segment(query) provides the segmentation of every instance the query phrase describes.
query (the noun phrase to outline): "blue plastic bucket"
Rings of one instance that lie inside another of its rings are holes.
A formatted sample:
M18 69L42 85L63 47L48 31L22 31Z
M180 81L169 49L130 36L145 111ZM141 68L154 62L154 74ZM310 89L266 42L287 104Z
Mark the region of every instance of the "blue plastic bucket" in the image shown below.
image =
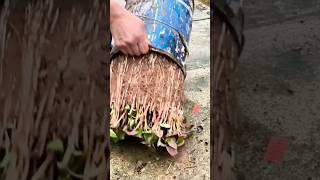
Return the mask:
M192 28L192 19L194 3L193 0L139 0L134 3L132 9L130 9L132 13L139 17L144 21L149 41L151 42L151 50L166 55L177 63L182 69L185 74L186 70L186 60L189 54L188 46L191 32ZM117 47L114 47L111 52L111 57L118 53Z

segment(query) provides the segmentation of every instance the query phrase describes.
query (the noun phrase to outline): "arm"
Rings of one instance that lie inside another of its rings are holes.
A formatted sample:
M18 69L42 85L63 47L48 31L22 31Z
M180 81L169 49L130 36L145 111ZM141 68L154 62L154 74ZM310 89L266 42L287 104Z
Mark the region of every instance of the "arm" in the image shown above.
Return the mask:
M113 0L110 0L110 29L116 45L124 54L134 55L138 56L147 53L149 49L148 40L144 24L142 20L123 8Z

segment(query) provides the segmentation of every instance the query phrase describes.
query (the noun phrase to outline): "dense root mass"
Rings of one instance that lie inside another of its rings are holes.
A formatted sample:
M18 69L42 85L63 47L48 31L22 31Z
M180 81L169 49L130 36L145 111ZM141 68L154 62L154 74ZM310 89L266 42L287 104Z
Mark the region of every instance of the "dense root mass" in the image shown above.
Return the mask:
M163 146L167 148L168 152L172 155L177 154L177 147L183 145L186 136L185 131L183 112L184 94L184 75L181 69L171 60L167 57L155 52L151 52L141 57L131 57L119 55L114 58L111 64L111 106L110 135L113 140L117 141L125 138L125 135L135 136L143 140L143 143L155 147Z
M105 95L107 83L105 79L107 67L102 65L106 59L106 54L101 48L102 41L106 34L106 2L102 1L85 1L85 8L81 7L83 1L79 1L71 7L57 7L64 4L59 1L41 0L22 8L13 9L7 5L1 9L0 28L0 150L0 179L10 180L77 179L107 179L106 167L107 159L105 152L107 145L105 113L106 101Z

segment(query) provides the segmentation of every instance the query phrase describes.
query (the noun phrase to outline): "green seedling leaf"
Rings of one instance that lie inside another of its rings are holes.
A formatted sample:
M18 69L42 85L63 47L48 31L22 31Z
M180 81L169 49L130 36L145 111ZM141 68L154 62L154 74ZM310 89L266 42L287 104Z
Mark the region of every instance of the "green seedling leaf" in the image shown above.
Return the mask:
M119 140L124 140L125 138L125 132L124 132L120 130L119 129L116 133L117 136Z
M152 134L152 132L150 131L142 131L142 134Z
M151 133L145 133L144 135L143 133L143 137L144 139L146 144L150 145L155 143L157 139L157 136L155 134Z
M135 125L135 120L134 119L129 117L128 122L129 128L132 129L133 129L134 123Z
M185 142L184 138L180 137L179 137L176 143L177 143L177 146L180 147L183 145L184 145Z
M128 114L130 116L134 115L135 113L136 115L136 110L133 108L131 108Z
M152 142L152 144L155 144L159 138L154 134L151 136L153 137Z
M151 144L152 138L152 134L144 134L143 137L146 144Z
M117 136L115 132L111 129L110 130L110 137L113 138L117 138Z
M111 138L111 140L114 144L115 143L119 142L119 139L117 138Z
M110 130L110 137L113 142L116 143L119 141L119 138L115 132L111 129Z
M166 129L170 129L170 125L165 123L161 123L160 126L161 127Z
M143 138L143 131L140 127L137 131L136 137L137 136L139 138Z
M166 138L166 140L169 146L175 149L177 149L177 146L175 137L170 137Z
M130 105L126 105L125 108L125 110L129 111L130 109Z
M130 115L128 112L128 118L135 119L135 114L132 114L135 112L133 111Z
M63 143L61 139L56 139L51 141L50 141L47 146L47 150L51 152L55 152L62 153L64 152L64 147Z

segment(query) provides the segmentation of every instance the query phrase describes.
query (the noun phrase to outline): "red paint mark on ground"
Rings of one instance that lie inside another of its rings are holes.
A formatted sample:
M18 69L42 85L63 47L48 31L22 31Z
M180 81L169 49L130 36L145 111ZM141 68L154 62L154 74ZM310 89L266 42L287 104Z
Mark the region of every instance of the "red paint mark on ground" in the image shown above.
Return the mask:
M197 104L195 104L192 110L192 113L197 113L201 112L201 109L199 105Z
M266 154L265 155L265 160L269 162L278 163L282 163L286 154L288 147L288 139L284 137L272 137L268 145Z

